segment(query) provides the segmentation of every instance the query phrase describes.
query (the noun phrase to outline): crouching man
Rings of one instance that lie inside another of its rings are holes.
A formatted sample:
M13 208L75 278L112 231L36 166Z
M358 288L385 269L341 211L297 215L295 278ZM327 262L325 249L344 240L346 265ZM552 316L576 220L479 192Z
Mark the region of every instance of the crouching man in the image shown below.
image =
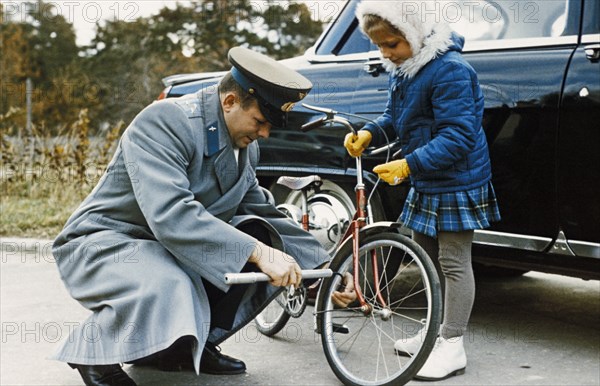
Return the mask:
M62 278L72 297L93 313L74 331L54 357L78 370L87 385L136 385L118 364L134 363L155 365L165 370L188 368L211 374L237 374L246 371L245 363L220 353L218 345L250 321L278 292L281 287L301 283L301 270L323 266L330 258L314 238L276 210L268 193L259 186L255 172L259 157L258 138L268 138L271 126L285 127L287 111L310 91L312 84L300 74L265 56L237 46L228 55L233 67L217 86L187 96L155 102L141 112L123 134L113 159L97 186L70 218L53 245L53 252ZM262 271L272 279L269 283L228 287L224 283L225 272Z

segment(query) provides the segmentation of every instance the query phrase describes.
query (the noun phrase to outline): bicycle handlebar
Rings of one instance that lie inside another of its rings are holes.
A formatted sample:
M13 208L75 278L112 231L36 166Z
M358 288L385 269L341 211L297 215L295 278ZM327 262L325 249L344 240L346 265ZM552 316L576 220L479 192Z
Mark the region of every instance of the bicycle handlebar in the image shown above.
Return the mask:
M229 285L238 284L249 284L259 282L264 282L272 280L267 274L260 272L246 272L244 273L225 273L225 284ZM314 279L330 277L333 275L333 271L330 269L316 269L312 270L302 270L302 279Z
M326 114L326 116L313 121L309 122L305 124L301 127L301 131L306 132L315 129L324 125L328 123L340 123L350 131L356 135L356 130L348 120L337 116L338 112L334 110L310 105L303 102L302 106L308 109L322 113Z
M338 112L332 109L317 106L306 104L308 103L302 103L302 106L308 109L326 114L328 117L332 117L337 114L338 114Z
M314 129L318 128L324 125L327 121L327 117L322 117L318 119L307 123L301 126L300 130L303 132L307 132Z
M326 114L325 116L309 122L301 126L300 130L303 132L307 132L314 129L321 127L329 123L339 123L346 127L350 131L355 134L358 132L348 120L337 116L340 112L327 108L325 108L302 103L302 106L310 110L311 110ZM390 142L386 145L373 149L366 149L363 155L368 156L376 155L387 151L388 152L395 149L400 143L396 141L394 142ZM397 159L401 158L401 153L402 149L399 149L389 158L393 159Z

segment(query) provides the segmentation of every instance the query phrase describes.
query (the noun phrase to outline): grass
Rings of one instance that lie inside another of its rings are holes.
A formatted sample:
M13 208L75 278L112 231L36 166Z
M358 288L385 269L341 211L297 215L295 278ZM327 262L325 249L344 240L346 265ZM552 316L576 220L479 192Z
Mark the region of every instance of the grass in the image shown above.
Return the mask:
M35 198L8 196L2 196L2 202L0 205L0 236L51 239L55 238L62 228L70 215L77 207L82 200L72 191L71 194L54 195L46 198Z
M13 128L5 129L6 123L1 115L0 149L2 156L2 164L0 168L0 180L2 188L0 192L0 237L20 237L53 239L60 231L70 216L96 184L115 149L123 124L119 123L100 137L90 137L86 110L82 110L77 121L64 127L59 135L51 136L43 134L43 128L35 128L31 136L23 140L17 136L9 136L4 133L16 132Z

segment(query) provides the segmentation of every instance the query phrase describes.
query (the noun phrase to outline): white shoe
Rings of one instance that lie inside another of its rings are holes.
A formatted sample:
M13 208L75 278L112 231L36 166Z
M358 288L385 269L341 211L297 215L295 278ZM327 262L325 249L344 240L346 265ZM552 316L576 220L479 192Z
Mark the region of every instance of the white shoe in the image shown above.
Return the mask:
M447 340L441 337L438 338L434 347L429 357L414 378L418 380L433 381L445 379L451 376L464 374L467 362L466 354L464 349L463 336Z
M395 342L394 346L395 350L398 355L405 355L403 356L413 355L417 353L422 344L425 337L425 332L422 328L417 334L412 337L399 339Z

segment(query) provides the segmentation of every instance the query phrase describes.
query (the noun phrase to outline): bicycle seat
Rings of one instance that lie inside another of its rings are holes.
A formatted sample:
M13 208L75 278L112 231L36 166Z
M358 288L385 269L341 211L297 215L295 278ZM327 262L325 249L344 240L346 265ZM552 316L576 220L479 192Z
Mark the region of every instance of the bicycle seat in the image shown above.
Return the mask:
M320 176L316 175L312 175L310 176L302 177L282 176L277 180L277 184L287 187L292 190L301 190L313 184L320 185L321 181Z

